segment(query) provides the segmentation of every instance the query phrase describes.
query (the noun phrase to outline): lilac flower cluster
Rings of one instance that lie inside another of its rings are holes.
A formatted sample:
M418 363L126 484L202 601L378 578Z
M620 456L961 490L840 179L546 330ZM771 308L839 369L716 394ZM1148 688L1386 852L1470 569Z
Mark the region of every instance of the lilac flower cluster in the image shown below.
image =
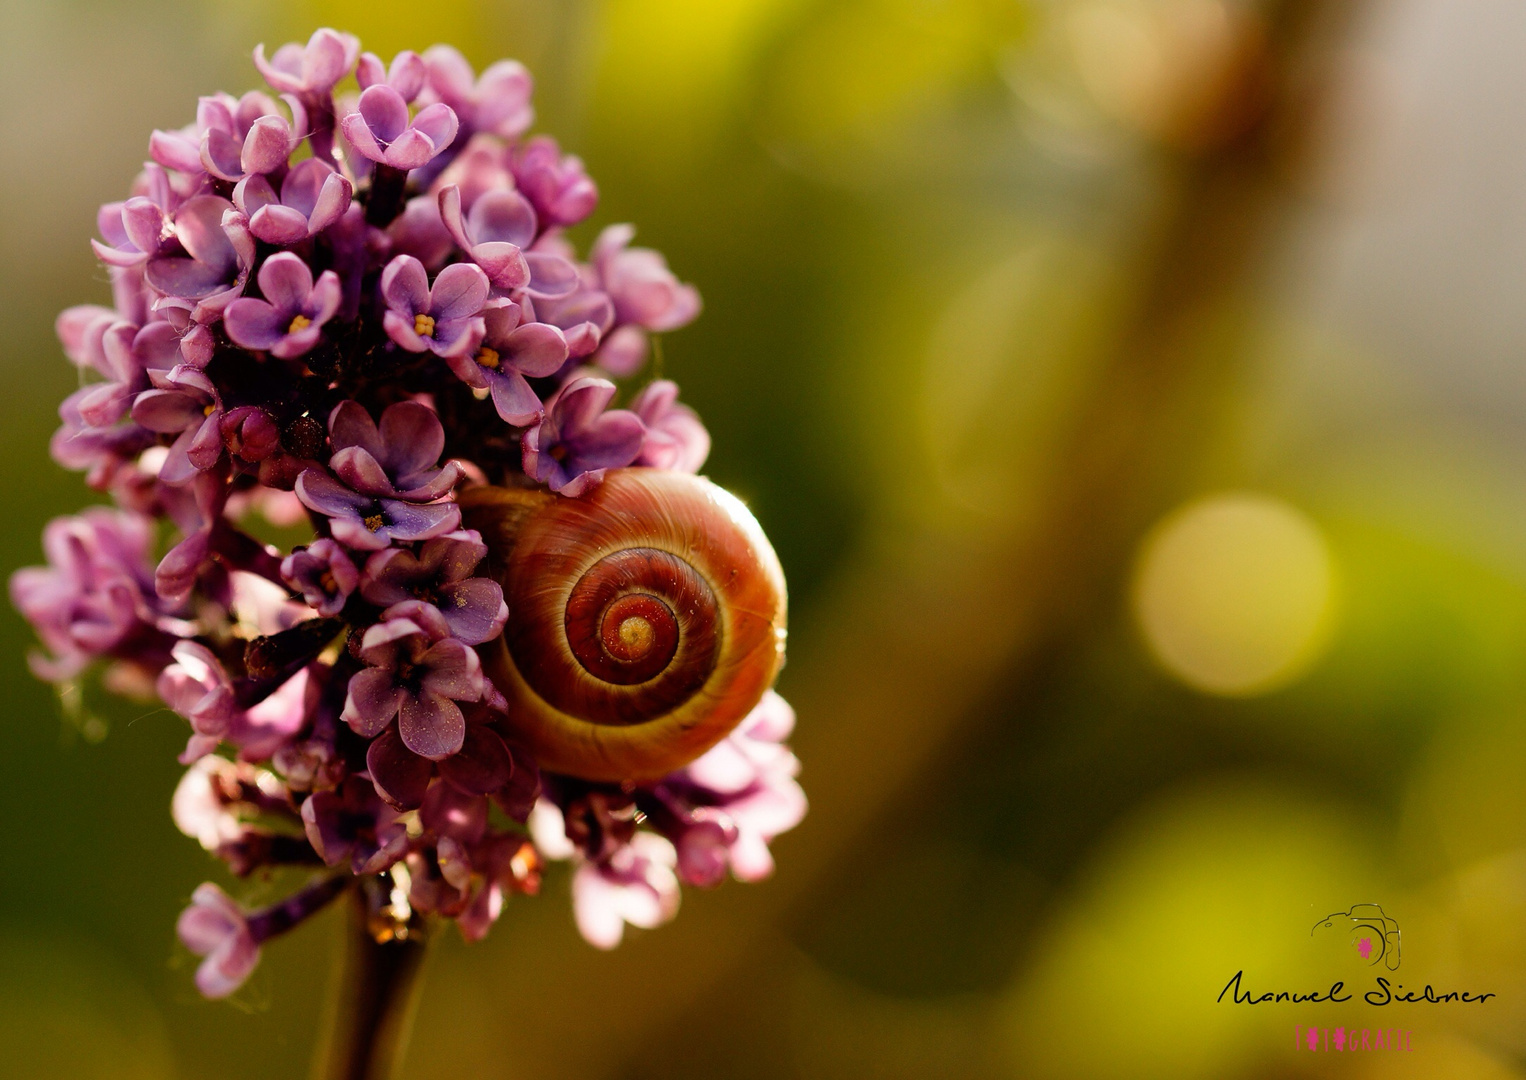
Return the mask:
M543 772L512 736L503 696L485 676L475 648L498 637L513 614L486 569L483 538L463 525L455 493L473 483L542 488L576 498L625 465L697 472L709 451L708 434L669 381L652 381L612 409L646 361L650 335L680 328L699 314L700 298L622 224L605 229L582 261L562 231L592 214L598 193L579 160L545 136L532 137L531 76L508 60L477 73L447 45L383 60L327 28L253 60L274 92L201 98L193 124L152 134L148 161L126 200L101 207L94 250L110 275L115 303L65 310L56 329L84 384L63 403L52 455L117 504L51 522L43 538L49 565L17 571L10 592L45 647L31 659L38 676L63 683L102 668L110 688L157 696L191 726L172 812L177 825L241 876L280 866L312 866L312 882L282 903L251 913L210 882L198 888L178 927L185 945L204 958L196 979L207 996L231 994L257 963L261 943L319 910L359 875L383 875L409 912L451 917L470 939L484 935L511 894L535 892L547 859L573 859L576 922L591 943L613 947L626 923L651 927L674 914L680 881L699 886L769 873L768 842L803 815L788 705L771 693L739 729L700 759L656 783L606 785ZM314 538L286 552L255 537L264 525L310 524ZM157 522L173 525L174 542L156 559ZM335 93L353 75L359 93Z

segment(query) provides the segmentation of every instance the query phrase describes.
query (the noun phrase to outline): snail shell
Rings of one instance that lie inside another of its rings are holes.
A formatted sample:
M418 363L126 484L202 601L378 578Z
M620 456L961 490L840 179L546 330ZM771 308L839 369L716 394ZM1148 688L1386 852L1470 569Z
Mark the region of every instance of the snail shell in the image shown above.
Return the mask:
M781 565L756 520L740 500L703 478L654 468L612 469L596 489L579 499L494 487L469 488L460 498L466 524L481 532L490 549L491 571L503 587L511 615L503 636L481 648L484 670L510 701L509 724L546 769L588 779L610 781L655 779L692 761L731 731L771 688L784 657L786 595Z

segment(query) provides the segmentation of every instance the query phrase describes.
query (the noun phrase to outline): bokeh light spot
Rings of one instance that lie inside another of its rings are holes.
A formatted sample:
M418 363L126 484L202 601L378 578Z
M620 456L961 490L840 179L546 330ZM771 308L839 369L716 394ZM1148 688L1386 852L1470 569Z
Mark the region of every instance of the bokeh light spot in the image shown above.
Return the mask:
M1149 648L1166 670L1197 690L1224 695L1254 695L1283 686L1300 676L1322 652L1334 620L1336 585L1333 561L1320 529L1307 516L1281 500L1257 494L1239 493L1213 496L1187 505L1167 517L1145 538L1132 584L1134 612Z

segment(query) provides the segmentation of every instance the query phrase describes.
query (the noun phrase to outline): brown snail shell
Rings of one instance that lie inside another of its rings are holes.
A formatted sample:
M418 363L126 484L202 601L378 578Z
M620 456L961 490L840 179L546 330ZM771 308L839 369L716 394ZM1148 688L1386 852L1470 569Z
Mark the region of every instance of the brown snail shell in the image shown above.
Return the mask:
M654 779L692 761L731 731L771 688L783 660L787 593L778 559L752 513L734 496L703 478L665 470L633 468L610 471L597 489L577 499L524 490L480 486L461 493L465 524L480 531L490 550L491 571L503 587L511 615L503 637L480 647L484 670L510 701L509 725L545 768L587 779L609 781Z

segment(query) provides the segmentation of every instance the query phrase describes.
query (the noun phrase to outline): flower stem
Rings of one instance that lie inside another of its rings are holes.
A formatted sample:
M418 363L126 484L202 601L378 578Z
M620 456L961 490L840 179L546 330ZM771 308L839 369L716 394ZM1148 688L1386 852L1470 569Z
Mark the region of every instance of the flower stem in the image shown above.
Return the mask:
M373 168L370 193L366 208L366 222L378 228L384 228L394 220L402 210L408 174L408 170L394 168L377 162Z
M395 1080L399 1075L418 1002L427 943L422 920L392 901L393 879L384 875L364 877L352 891L344 952L330 1006L328 1028L314 1065L313 1080Z

